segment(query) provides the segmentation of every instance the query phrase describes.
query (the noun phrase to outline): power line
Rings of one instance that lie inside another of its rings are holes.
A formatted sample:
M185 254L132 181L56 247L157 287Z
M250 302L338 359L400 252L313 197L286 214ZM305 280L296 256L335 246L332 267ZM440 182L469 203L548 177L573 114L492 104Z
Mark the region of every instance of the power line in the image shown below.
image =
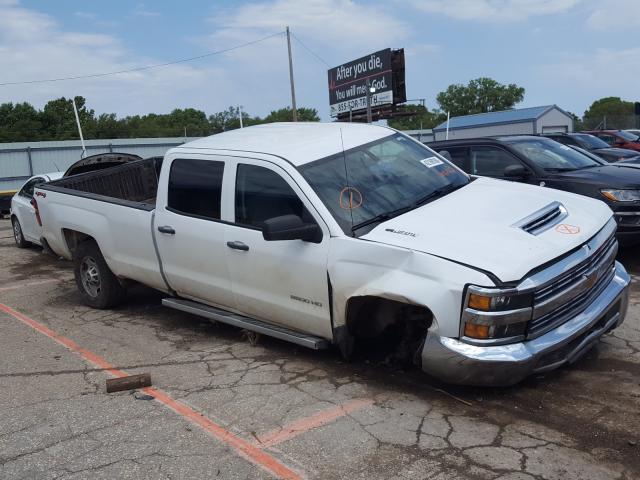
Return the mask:
M64 81L108 76L141 71L177 64L183 63L225 53L255 44L259 43L268 39L285 34L284 30L276 33L251 41L228 48L210 52L200 55L192 57L179 59L169 62L138 67L124 70L101 73L57 78L22 81L10 82L1 82L0 86L19 85L43 83Z
M312 55L328 67L330 67L330 65L321 57L304 44L297 36L292 30L291 34L298 43Z

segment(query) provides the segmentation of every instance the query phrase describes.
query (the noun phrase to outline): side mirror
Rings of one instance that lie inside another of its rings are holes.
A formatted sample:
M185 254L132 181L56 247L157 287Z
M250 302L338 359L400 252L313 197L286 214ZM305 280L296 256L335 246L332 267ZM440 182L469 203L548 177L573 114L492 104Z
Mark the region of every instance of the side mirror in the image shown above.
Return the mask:
M267 241L301 240L313 243L320 243L322 240L322 231L316 223L304 223L302 219L296 215L285 215L265 220L263 228L263 238Z
M529 174L528 170L522 165L510 165L505 168L504 172L504 176L510 178L526 178Z

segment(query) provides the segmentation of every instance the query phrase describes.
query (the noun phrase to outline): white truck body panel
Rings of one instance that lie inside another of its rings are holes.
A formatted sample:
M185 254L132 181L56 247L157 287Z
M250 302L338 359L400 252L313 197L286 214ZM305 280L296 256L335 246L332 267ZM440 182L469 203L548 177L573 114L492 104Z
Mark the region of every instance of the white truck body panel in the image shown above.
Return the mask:
M334 341L336 329L345 328L350 298L369 296L425 307L434 315L428 340L446 353L437 353L446 365L448 347L437 339L452 339L461 344L461 320L467 286L498 287L515 284L532 272L576 250L611 223L612 212L604 203L584 197L545 188L482 178L424 205L380 223L359 238L346 234L297 167L398 133L382 126L335 124L271 124L228 132L175 148L166 153L159 180L155 210L131 208L120 204L43 188L39 206L44 225L43 234L53 251L69 259L72 255L64 231L76 231L95 239L110 269L117 275L212 306ZM323 232L319 244L300 240L267 241L260 230L235 223L236 170L239 164L262 166L278 174L290 186ZM167 208L170 168L177 158L224 162L220 214L220 219L212 221L173 212ZM550 228L534 236L514 225L552 202L559 202L567 212L563 221L570 229ZM619 301L620 315L613 322L622 322L626 308L626 271L616 263L616 278L606 295ZM526 359L526 367L518 370L520 377L534 370L533 359ZM487 358L499 358L498 346L472 348L493 348ZM176 233L158 233L158 227L170 226ZM237 241L248 247L245 252L232 247ZM494 366L484 364L479 353L478 364L494 372ZM609 304L592 309L599 316ZM464 355L464 345L450 355ZM454 361L460 369L468 358ZM597 320L590 316L580 321L593 323ZM454 381L468 376L456 374Z

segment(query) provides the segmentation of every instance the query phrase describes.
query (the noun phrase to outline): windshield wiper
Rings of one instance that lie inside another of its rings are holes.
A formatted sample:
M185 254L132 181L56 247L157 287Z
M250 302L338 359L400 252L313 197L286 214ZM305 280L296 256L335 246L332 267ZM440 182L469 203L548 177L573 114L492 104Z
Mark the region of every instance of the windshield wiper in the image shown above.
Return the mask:
M389 212L384 212L369 219L354 225L351 230L353 232L366 226L388 220L414 209L428 202L445 195L467 184L460 184L458 185L448 185L435 190L413 202L409 205Z
M411 206L407 206L388 212L384 212L373 217L369 219L352 226L351 230L354 232L359 229L372 224L388 220L405 212L410 210Z
M543 170L550 172L564 172L573 171L577 169L575 168L560 167L556 168L546 168Z
M467 184L461 184L457 185L448 185L435 190L428 194L420 198L414 202L410 205L409 209L414 209L426 203L460 188Z

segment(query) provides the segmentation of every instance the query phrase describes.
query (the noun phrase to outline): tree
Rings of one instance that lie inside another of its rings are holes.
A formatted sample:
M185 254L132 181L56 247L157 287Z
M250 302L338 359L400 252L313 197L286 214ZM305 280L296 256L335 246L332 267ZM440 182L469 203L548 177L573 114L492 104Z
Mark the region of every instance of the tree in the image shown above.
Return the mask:
M291 122L293 118L293 113L291 108L287 107L272 111L263 119L261 123L284 122ZM316 122L320 121L317 110L312 108L300 107L302 108L297 108L298 121L305 122Z
M585 130L586 128L584 124L582 119L572 112L568 111L566 112L572 117L573 121L573 129L574 131L578 131Z
M87 108L85 98L78 95L75 99L82 128L85 139L102 138L166 137L205 136L241 127L238 107L230 107L226 110L208 116L202 111L194 108L174 109L170 114L158 114L134 115L118 119L115 113L102 113L96 117L94 110ZM62 97L48 102L41 111L26 103L8 103L0 104L0 142L50 140L66 140L79 138L73 107L73 102L71 98ZM251 116L246 112L242 112L243 126L279 121L291 121L292 113L290 107L271 111L267 117ZM298 111L299 121L320 121L316 109L301 107Z
M26 102L17 104L9 103L0 104L0 142L7 142L26 141L34 139L40 139L42 135L42 125L40 119L39 112L32 106Z
M388 121L388 125L393 128L400 130L408 130L431 129L446 120L446 115L438 111L430 111L422 105L406 105L403 110L408 113L412 113L412 115L393 118Z
M73 99L62 97L61 98L49 101L45 106L40 115L45 138L59 140L78 139L79 137L73 106ZM76 95L75 100L81 125L86 138L92 138L95 131L95 112L86 108L86 101L84 97Z
M593 102L589 108L585 111L583 119L585 127L589 129L600 127L601 128L611 128L616 129L635 128L634 107L634 103L629 101L625 101L618 97L605 97Z
M512 108L524 98L525 89L514 84L504 85L490 78L482 77L470 81L468 85L456 84L450 85L444 92L440 92L437 96L437 101L444 112L449 112L451 116L458 116L504 110Z

